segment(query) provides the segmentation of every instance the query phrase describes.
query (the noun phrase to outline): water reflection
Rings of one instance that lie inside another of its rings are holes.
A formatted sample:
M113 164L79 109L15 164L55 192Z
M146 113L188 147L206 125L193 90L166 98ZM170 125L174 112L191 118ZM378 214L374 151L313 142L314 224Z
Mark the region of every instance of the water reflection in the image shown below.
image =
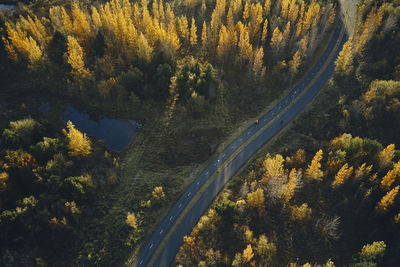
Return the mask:
M78 129L86 133L90 136L91 135L95 136L100 139L104 140L108 148L116 151L120 151L127 147L131 141L133 137L137 136L138 132L142 127L142 123L132 120L130 120L127 122L116 119L109 118L105 117L99 118L92 118L85 112L80 112L71 106L67 106L66 110L64 114L64 121L66 122L70 120Z
M0 5L0 11L7 10L12 10L15 6L16 5L1 4Z

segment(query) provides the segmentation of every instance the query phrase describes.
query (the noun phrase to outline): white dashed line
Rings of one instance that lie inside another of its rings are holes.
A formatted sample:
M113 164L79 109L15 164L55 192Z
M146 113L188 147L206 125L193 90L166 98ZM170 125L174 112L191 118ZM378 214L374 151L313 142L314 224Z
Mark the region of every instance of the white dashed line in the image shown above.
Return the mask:
M160 232L158 233L162 234L163 230L164 229L160 230Z
M182 204L179 204L178 208L181 208Z
M142 259L139 264L140 266L143 262L143 261Z
M199 185L199 182L197 182L196 185Z
M206 174L207 176L209 172L207 170Z
M151 244L149 248L151 249L153 246L153 244Z
M187 194L188 198L191 194L191 192L190 192Z
M169 220L172 221L173 217L172 215Z

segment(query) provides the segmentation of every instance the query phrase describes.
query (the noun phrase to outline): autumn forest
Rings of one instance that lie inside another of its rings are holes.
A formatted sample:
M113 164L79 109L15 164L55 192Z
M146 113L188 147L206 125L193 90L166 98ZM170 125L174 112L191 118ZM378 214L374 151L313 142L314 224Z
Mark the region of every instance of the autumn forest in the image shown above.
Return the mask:
M127 0L27 0L12 2L13 6L0 12L0 261L3 266L132 266L150 236L189 185L220 152L301 82L324 52L341 20L346 26L346 40L335 62L334 72L318 94L297 117L255 154L226 185L190 233L185 238L171 266L397 266L400 262L400 107L400 0L359 0L354 7L354 20L349 31L348 1L326 0ZM99 125L103 118L113 118L131 125L140 125L139 130L122 151L113 150L101 137L86 132L78 120L66 119L67 107L74 107Z

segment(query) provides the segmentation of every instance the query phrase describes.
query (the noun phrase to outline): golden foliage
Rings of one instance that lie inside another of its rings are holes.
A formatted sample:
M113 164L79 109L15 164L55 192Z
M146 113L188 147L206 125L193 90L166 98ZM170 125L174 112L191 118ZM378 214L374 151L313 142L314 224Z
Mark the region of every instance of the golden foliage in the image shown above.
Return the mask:
M0 193L5 191L6 189L7 191L9 180L9 176L7 172L0 172Z
M355 172L355 177L356 179L360 179L361 177L366 176L372 171L372 167L373 167L372 165L366 166L366 163L364 163L360 166L359 166Z
M86 15L80 8L77 2L73 2L72 7L71 5L71 10L73 21L73 31L75 35L79 38L79 40L83 42L87 40L91 32L89 23L86 17Z
M249 25L249 30L251 34L251 38L254 39L257 34L259 33L261 24L263 19L262 12L263 14L262 6L258 3L256 4L251 4L250 8Z
M296 220L301 221L305 220L309 220L311 218L312 210L308 205L307 203L304 203L300 206L292 206L290 210L291 216L291 220L295 221Z
M137 41L137 47L138 47L137 51L137 55L141 58L145 59L148 62L150 62L152 53L153 51L152 47L149 44L145 36L141 33Z
M264 193L263 189L259 188L254 192L252 192L247 195L247 199L246 202L249 207L253 208L257 208L260 213L263 211L264 207L264 203L265 199L264 197Z
M337 173L335 176L334 180L331 185L333 189L338 187L348 180L351 175L353 171L353 167L348 168L348 163L347 163L342 166L342 167Z
M27 33L17 24L15 29L7 22L5 23L7 31L9 41L8 45L6 42L6 48L11 58L16 59L17 57L15 53L17 51L32 65L39 61L42 57L42 51L40 47L35 40L31 36L27 36ZM12 49L11 44L13 47Z
M93 188L95 187L94 183L93 183L91 175L87 174L85 175L81 175L79 178L79 180L81 183Z
M85 68L84 63L84 53L82 48L77 41L73 36L68 36L67 41L68 39L68 57L67 62L70 64L72 69L71 73L78 79L87 77L89 74L89 70Z
M228 11L227 18L226 17L227 23L226 23L228 30L228 31L232 31L234 30L234 26L235 22L234 24L233 11L231 6Z
M178 20L178 34L182 39L183 40L188 40L189 38L188 22L186 16L182 15Z
M68 33L72 33L73 31L73 27L71 18L68 14L64 8L65 7L61 7L61 14L63 23L63 27L67 34Z
M290 0L282 0L281 3L281 16L283 19L287 19L289 12L289 8Z
M393 205L395 199L398 193L400 186L397 186L391 190L384 196L382 198L378 203L376 207L377 210L383 212L387 212L390 206Z
M277 249L274 243L268 241L268 238L263 234L264 235L260 235L258 240L256 249L256 253L261 259L261 263L266 265L271 262L272 257L276 254L277 250Z
M263 60L264 54L263 49L261 46L255 53L253 64L253 74L256 80L260 80L263 78L264 78L266 71L266 67L264 67Z
M138 225L137 224L137 219L134 213L132 212L131 214L129 211L125 221L126 223L127 224L134 229L137 229Z
M282 45L283 39L283 35L277 26L274 31L271 39L270 44L273 49L279 49Z
M192 18L190 30L190 42L192 46L196 45L197 43L197 28L195 24L195 20L196 19Z
M323 155L323 151L320 149L321 150L317 151L311 162L311 163L308 167L305 172L306 177L307 177L314 180L321 180L323 173L321 170L321 165L320 161L322 160Z
M159 200L161 200L165 198L165 194L163 190L163 187L162 186L158 186L157 188L156 186L152 192L152 195L154 199Z
M378 255L383 256L385 252L386 248L386 243L385 245L384 241L376 241L371 244L368 244L364 245L360 253L360 256L365 259L367 260L370 259L375 259Z
M246 0L243 12L243 22L246 22L250 15L249 4Z
M329 18L328 21L328 22L331 26L335 21L336 17L336 8L334 5L332 8L331 6Z
M206 21L203 22L202 33L201 38L203 46L207 44L207 26Z
M289 68L290 72L294 75L298 73L299 67L301 63L301 57L299 49L294 55L292 59L289 63Z
M296 37L298 37L302 34L303 30L303 25L304 19L303 21L305 10L305 6L303 1L301 4L300 14L299 12L299 18L296 25Z
M86 134L81 132L75 128L71 121L67 121L67 126L68 132L66 132L67 138L69 143L69 147L70 151L69 154L73 156L85 156L83 157L90 155L92 152L91 144L90 140L86 135Z
M289 12L288 16L289 20L293 23L295 22L299 14L299 7L296 3L296 0L292 0L290 4Z
M239 40L238 45L239 49L238 60L240 63L246 60L250 60L252 58L253 52L253 48L250 42L249 33L243 28L241 28L239 34Z
M350 37L348 41L344 44L342 49L335 63L336 64L335 71L340 74L343 75L349 75L352 71L354 67L353 66L353 51L352 53L353 45L353 39Z
M303 165L305 161L306 157L304 149L298 149L294 155L286 157L286 159L285 159L287 164L292 167L299 167Z
M228 33L225 26L223 25L222 24L219 35L219 39L217 49L217 54L221 61L223 62L225 56L229 50L229 46L230 42Z
M400 212L398 213L394 216L394 221L395 223L399 223L400 221Z
M263 166L265 170L265 172L262 179L267 181L273 179L281 179L284 175L284 167L283 165L284 161L283 157L279 154L275 155L275 157L272 157L268 154L265 158L263 162Z
M49 221L50 224L59 225L65 225L63 226L67 225L67 221L65 215L64 217L60 219L55 217L52 217Z
M71 212L73 214L81 213L81 212L77 206L75 201L67 202L69 201L65 202L65 206L67 210Z
M95 27L98 28L102 27L102 24L100 16L97 9L95 9L97 8L93 6L91 7L92 11L92 20L94 24Z
M380 184L381 188L385 190L389 190L391 185L395 182L396 178L398 178L400 175L400 161L398 161L394 166L392 170L389 170L385 176L382 179Z
M269 19L265 18L263 26L262 35L261 39L264 43L266 40L266 39L268 32L268 20Z
M246 249L243 250L242 259L244 263L249 263L254 256L253 250L251 245L249 243L246 248Z
M297 185L297 180L296 169L292 169L290 172L289 176L289 180L284 194L284 203L287 204L289 203L293 196Z
M383 168L389 165L394 157L395 149L395 145L393 144L391 144L389 145L379 153L378 158L378 162L380 167Z
M283 40L281 41L283 41L282 45L285 46L287 43L290 36L291 30L291 23L292 22L288 21L285 27L284 31L282 35L283 36Z
M264 16L269 14L270 12L271 0L265 0L263 8L263 14Z
M370 176L368 180L371 182L374 182L372 181L376 180L377 176L377 173L374 173L374 174Z

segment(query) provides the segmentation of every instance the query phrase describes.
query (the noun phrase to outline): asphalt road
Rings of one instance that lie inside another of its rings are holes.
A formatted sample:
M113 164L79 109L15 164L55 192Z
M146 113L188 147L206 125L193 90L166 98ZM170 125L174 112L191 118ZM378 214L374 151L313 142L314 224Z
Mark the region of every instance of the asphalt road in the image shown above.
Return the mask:
M260 119L257 125L252 125L234 141L215 159L205 169L186 190L172 208L142 249L134 266L140 267L148 265L149 261L164 237L182 211L192 198L202 186L237 148L238 148L264 126L272 121L272 123L244 148L240 152L221 172L217 173L217 176L186 215L183 220L170 237L167 244L159 256L155 261L155 266L169 266L175 257L179 249L183 242L183 237L190 234L192 229L227 182L250 158L264 144L282 129L286 125L313 99L333 73L335 67L334 63L346 39L342 34L342 22L338 21L333 36L324 53L305 78L282 101ZM317 75L322 66L326 63L332 53L334 53L327 66L318 78L307 91L303 93L304 90ZM281 112L288 106L293 103L285 112Z

